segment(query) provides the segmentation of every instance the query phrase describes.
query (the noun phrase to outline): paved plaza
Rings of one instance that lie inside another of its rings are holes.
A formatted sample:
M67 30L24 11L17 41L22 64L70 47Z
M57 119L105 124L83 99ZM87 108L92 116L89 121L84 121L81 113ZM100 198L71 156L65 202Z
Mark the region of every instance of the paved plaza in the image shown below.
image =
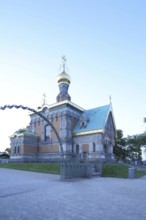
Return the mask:
M70 181L62 182L59 175L55 175L7 169L0 168L0 220L91 220L146 220L146 178L134 179L103 178L99 177L91 179L81 179Z

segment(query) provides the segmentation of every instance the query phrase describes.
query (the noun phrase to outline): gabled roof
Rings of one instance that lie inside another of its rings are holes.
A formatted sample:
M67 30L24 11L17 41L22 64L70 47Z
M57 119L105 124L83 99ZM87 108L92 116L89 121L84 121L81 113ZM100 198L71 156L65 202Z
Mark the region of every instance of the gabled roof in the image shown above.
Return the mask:
M111 104L110 104L108 105L107 105L95 108L94 109L86 110L82 113L81 118L77 123L73 131L73 135L75 136L88 134L95 133L104 132L104 128L108 118L110 112L112 112ZM82 119L84 122L84 118L87 122L86 126L82 125Z
M67 105L71 105L69 106L73 107L78 110L82 112L84 111L84 109L78 105L68 100L63 100L65 101L58 102L50 105L46 104L41 107L37 107L39 108L35 111L40 112L44 110L44 109L48 109L49 110L54 108L59 107L65 104ZM37 113L32 113L31 111L30 115L34 115Z

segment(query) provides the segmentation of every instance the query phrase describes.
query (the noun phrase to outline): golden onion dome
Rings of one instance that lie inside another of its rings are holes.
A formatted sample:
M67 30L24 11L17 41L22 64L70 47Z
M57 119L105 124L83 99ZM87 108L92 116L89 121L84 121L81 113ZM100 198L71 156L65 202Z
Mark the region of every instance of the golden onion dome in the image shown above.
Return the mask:
M57 80L58 84L63 83L65 83L70 84L71 82L71 80L70 75L69 75L64 71L57 76Z

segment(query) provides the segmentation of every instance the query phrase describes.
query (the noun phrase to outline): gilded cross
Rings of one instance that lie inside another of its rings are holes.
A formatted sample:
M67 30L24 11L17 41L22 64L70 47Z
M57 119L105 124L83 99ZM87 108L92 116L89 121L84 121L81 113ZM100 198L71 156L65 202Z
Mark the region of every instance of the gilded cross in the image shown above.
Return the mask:
M65 64L67 60L65 57L65 55L64 55L61 57L63 61L63 71L65 71Z

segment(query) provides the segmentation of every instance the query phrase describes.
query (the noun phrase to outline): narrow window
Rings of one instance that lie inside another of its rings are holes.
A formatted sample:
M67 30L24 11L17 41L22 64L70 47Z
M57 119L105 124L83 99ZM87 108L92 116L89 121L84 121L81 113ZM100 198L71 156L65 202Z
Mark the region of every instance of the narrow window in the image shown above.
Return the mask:
M49 140L50 136L50 127L51 126L47 125L45 127L45 141Z
M93 152L97 151L96 150L96 147L94 142L93 144Z
M21 153L20 152L20 149L18 145L17 150L17 154Z
M14 148L14 154L16 154L16 145Z
M79 152L79 145L76 145L76 153L78 156Z

